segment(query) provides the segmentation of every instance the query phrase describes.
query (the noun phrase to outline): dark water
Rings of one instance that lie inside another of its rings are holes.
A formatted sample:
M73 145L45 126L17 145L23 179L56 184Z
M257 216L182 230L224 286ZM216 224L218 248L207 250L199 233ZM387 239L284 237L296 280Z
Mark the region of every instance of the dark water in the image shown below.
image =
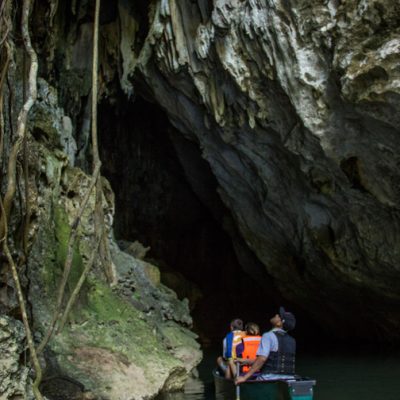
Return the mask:
M310 376L317 380L314 399L319 400L400 400L400 358L395 356L379 356L375 355L367 356L355 356L343 354L341 355L321 357L322 356L306 357L308 356L299 357L298 364L298 370L299 374Z
M314 400L400 400L400 355L379 356L375 355L365 356L342 354L344 355L315 356L299 355L297 361L297 372L302 375L308 376L317 380L314 394ZM214 389L211 373L216 356L216 352L206 352L203 362L199 366L199 378L190 380L186 386L185 393L169 395L168 400L214 400Z

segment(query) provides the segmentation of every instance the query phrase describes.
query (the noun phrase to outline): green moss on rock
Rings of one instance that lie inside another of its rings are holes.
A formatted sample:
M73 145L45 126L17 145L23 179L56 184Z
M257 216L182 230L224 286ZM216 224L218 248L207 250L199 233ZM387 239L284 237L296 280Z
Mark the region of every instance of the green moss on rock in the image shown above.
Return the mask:
M57 243L56 254L56 262L59 270L63 271L68 250L68 245L71 229L68 219L67 213L65 211L61 206L56 206L54 210L55 234ZM78 281L84 269L84 265L81 254L79 252L78 244L76 240L73 250L73 255L70 275L68 281L68 285L70 289L74 287Z
M150 398L162 390L175 390L183 387L188 371L185 360L186 354L181 349L179 354L173 348L173 334L185 334L177 328L168 330L168 335L162 330L167 318L164 314L184 313L188 307L159 284L158 269L118 251L119 257L113 252L113 261L120 278L123 271L129 275L135 273L136 279L130 296L120 292L121 287L112 289L103 280L102 272L95 266L81 290L79 298L72 310L70 319L61 332L52 337L48 345L52 359L50 364L57 369L53 372L69 376L81 382L99 398ZM71 229L71 222L84 194L88 178L81 170L66 166L65 159L42 147L40 154L42 158L41 170L46 173L41 190L41 204L46 204L40 215L36 240L31 251L30 286L30 300L33 306L35 330L44 334L53 315L58 288L63 272ZM91 238L93 234L92 217L93 203L90 199L78 230L78 238L73 250L73 257L64 302L68 299L82 272L90 250ZM160 309L156 322L152 320L140 310L151 310L157 304ZM73 190L74 198L64 196L75 186L81 190ZM179 349L188 348L182 345L184 339L179 337ZM191 345L197 349L194 338ZM117 245L111 241L111 247Z
M116 382L113 376L104 376L103 366L96 366L103 358L107 358L109 364L115 370L121 367L128 375L131 373L136 374L146 381L149 389L159 391L162 387L163 383L169 376L172 371L180 376L183 382L185 374L183 364L168 352L158 332L146 322L142 313L134 308L131 304L117 296L110 288L98 280L91 280L89 290L87 294L87 304L81 311L81 322L65 328L63 332L55 338L53 345L55 350L60 356L59 361L65 371L71 376L81 381L90 389L104 394L109 386L115 390ZM155 377L154 371L158 371Z

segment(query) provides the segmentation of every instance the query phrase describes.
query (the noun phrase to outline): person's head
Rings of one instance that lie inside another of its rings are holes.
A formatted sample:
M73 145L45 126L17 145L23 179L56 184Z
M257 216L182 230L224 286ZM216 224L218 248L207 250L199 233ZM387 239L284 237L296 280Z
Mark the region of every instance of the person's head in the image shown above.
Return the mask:
M279 311L280 312L270 319L271 324L276 328L280 328L286 331L289 331L295 328L296 322L295 316L290 312L288 312L282 307L280 307Z
M260 334L260 330L259 326L256 323L250 322L248 323L247 323L245 327L245 332L246 330L247 335L255 336Z
M243 330L243 321L240 319L233 319L230 324L230 327L232 331L239 330Z

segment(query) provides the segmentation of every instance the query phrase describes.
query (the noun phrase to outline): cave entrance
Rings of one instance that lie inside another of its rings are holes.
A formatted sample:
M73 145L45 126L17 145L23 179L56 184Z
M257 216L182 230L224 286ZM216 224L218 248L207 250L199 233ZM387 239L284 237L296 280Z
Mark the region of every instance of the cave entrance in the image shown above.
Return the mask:
M235 253L231 238L222 228L222 222L228 214L216 192L217 184L195 144L188 141L176 132L159 106L150 103L141 98L132 101L120 99L115 104L104 102L99 106L99 141L101 145L102 173L110 182L115 194L116 212L114 226L115 235L122 248L128 243L138 241L148 250L144 259L160 267L162 283L176 291L180 298L188 298L194 322L194 329L203 341L220 339L227 330L230 319L238 316L247 321L252 320L257 322L266 319L267 310L254 307L257 302L265 302L264 295L256 282L243 272ZM191 171L192 179L202 179L203 200L194 192L178 156L176 144L171 137L180 140L181 155L191 159L191 167L196 165L196 172ZM212 209L204 204L204 196L211 200Z

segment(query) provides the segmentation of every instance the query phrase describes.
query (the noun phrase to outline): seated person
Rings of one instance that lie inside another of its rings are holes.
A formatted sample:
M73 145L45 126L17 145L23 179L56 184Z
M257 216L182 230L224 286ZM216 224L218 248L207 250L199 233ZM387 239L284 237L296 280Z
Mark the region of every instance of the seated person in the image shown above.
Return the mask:
M290 336L287 332L295 328L296 321L295 317L291 312L286 312L284 308L280 307L279 313L272 317L270 321L273 327L271 331L264 333L261 339L260 345L257 351L257 356L250 368L244 375L236 378L235 383L238 384L243 383L253 376L256 372L260 371L260 375L258 375L257 380L293 379L295 372L295 361L296 343L294 338Z
M240 351L242 354L241 358L237 358L237 360L242 366L241 368L242 372L248 372L251 366L256 359L256 355L261 339L259 326L252 322L248 322L245 327L246 334L242 339L242 344L237 346L237 351ZM234 362L230 363L232 376L236 376L236 367Z
M223 356L217 357L217 364L220 369L224 374L226 379L232 379L233 377L231 369L228 362L233 361L242 356L241 352L237 353L237 347L242 341L242 337L244 336L243 327L243 323L241 319L233 319L230 324L230 331L225 337L223 341Z

